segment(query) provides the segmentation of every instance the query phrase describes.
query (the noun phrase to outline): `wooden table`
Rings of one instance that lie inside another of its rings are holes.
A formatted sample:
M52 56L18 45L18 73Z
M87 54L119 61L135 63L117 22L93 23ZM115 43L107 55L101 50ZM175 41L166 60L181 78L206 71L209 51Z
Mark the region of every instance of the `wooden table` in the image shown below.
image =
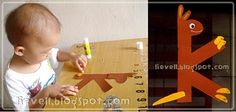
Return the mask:
M132 77L129 77L125 82L121 84L112 79L105 79L112 87L109 91L103 92L99 86L94 80L90 82L82 88L76 96L69 96L70 101L64 101L52 99L48 99L45 110L53 110L57 109L64 110L106 110L110 111L115 109L120 110L134 110L147 109L148 91L148 64L148 60L147 49L148 45L147 38L143 38L139 39L134 39L114 41L108 41L102 42L90 43L92 55L92 59L88 60L88 64L85 70L85 73L99 74L114 73L124 73L133 72L138 73ZM78 70L69 62L65 62L63 67L60 73L56 83L59 84L66 84L75 85L81 81L73 78L75 74L78 74ZM76 44L71 47L71 52L78 54L84 54L83 44ZM144 49L140 50L136 48L136 42L141 41L143 42Z

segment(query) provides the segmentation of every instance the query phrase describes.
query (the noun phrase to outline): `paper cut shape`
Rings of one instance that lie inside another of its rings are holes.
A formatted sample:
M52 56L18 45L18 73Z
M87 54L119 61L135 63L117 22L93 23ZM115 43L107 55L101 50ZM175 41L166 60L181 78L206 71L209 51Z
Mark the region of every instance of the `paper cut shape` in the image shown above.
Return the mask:
M84 74L80 76L77 73L74 77L75 79L79 79L83 80L81 81L77 84L75 85L79 87L77 88L80 89L82 88L91 81L94 80L99 86L102 90L104 92L106 92L113 88L112 87L105 79L112 79L116 80L116 82L120 83L120 84L125 82L129 76L130 77L131 77L137 73L111 73L107 74Z
M153 103L153 106L165 103L175 100L176 100L185 96L185 92L183 91L179 91L181 92L174 93L167 96Z
M188 20L189 16L190 16L191 12L190 10L183 14L184 10L183 5L179 5L178 10L177 18L178 30L178 67L187 65L189 66L193 66L198 64L213 56L222 51L225 47L226 42L222 36L219 36L205 45L198 49L192 52L192 36L194 36L200 34L203 30L203 25L198 21L191 19ZM226 103L228 101L226 97L220 94L230 94L230 90L226 88L222 88L221 86L209 79L205 77L191 68L192 69L188 69L178 70L178 92L182 91L185 93L184 96L181 95L174 93L161 99L155 102L160 102L158 103L154 103L153 106L157 105L171 101L173 101L177 99L178 97L177 102L192 102L192 87L194 87L200 90L213 98L217 99ZM171 98L173 99L171 100L168 97L170 96L176 96Z

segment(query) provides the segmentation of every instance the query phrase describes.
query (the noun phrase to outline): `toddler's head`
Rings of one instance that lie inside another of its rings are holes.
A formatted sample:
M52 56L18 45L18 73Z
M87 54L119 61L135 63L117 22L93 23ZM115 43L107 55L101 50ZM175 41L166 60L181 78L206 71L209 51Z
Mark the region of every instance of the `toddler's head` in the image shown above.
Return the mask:
M8 39L13 46L15 55L19 56L21 58L26 62L30 64L35 64L40 62L46 59L50 51L57 43L59 38L60 32L60 23L59 21L53 13L49 11L46 7L40 4L31 3L27 3L20 6L11 12L9 14L6 19L6 22L5 27Z

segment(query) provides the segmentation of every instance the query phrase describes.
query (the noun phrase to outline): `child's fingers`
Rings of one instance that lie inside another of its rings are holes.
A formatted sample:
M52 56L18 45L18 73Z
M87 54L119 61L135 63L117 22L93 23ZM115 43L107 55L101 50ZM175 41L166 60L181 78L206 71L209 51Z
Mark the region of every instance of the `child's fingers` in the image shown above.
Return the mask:
M80 58L79 56L78 63L82 63L80 64L82 68L83 66L83 69L86 65L86 63L81 56Z
M87 59L85 55L81 55L81 57L85 63L86 66L87 64Z
M76 86L70 86L66 88L66 90L74 92L79 92L78 87Z
M62 89L61 87L61 91L66 90L67 91L68 90L76 92L78 92L78 86L66 85L61 85Z
M65 88L70 86L72 85L61 85L61 88Z
M63 95L70 96L75 96L76 94L76 92L71 91L67 90L69 91L65 91L63 94Z
M66 95L69 96L67 95L71 96L75 96L76 94L76 89L75 91L74 87L69 87L61 89L60 94Z
M69 98L65 96L61 93L59 94L58 95L58 99L69 100L71 100Z
M79 92L79 90L77 86L73 86L73 89L71 91L75 92Z
M82 67L80 66L78 62L75 62L75 66L82 72L84 72Z

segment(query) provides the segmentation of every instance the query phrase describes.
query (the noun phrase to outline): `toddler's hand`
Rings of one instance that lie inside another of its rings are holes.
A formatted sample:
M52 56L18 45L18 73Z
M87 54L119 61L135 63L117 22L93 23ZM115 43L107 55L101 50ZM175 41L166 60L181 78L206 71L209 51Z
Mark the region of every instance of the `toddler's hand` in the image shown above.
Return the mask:
M85 55L76 55L74 56L73 56L72 60L71 60L74 65L75 66L83 73L85 68L87 64L87 59Z
M54 98L60 99L69 100L69 98L65 96L75 96L78 91L79 91L77 86L66 85L62 85L54 84L55 85L51 85L46 88L48 92L49 97Z

